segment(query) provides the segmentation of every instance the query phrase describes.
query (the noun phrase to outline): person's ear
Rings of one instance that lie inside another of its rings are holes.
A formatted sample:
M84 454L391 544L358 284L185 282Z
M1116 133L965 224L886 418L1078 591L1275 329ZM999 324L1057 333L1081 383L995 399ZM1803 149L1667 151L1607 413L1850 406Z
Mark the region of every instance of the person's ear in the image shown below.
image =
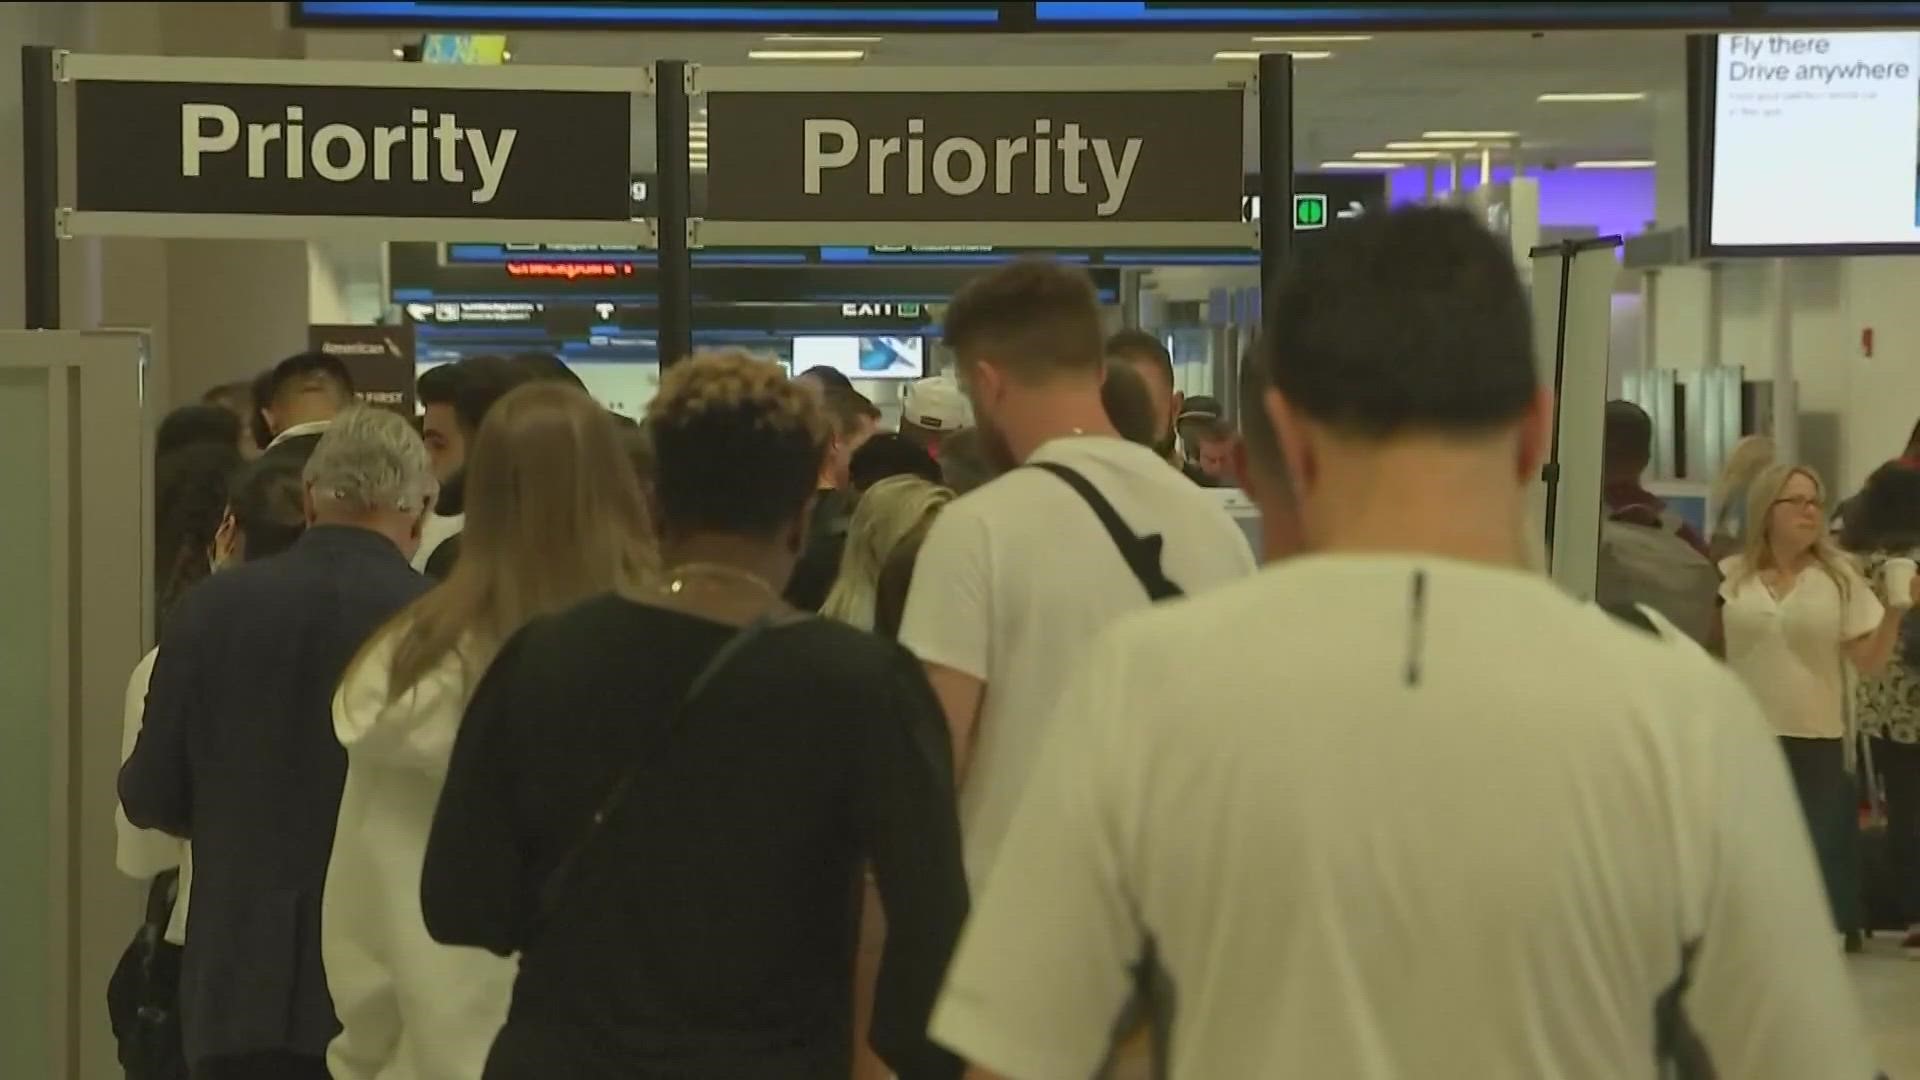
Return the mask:
M311 527L317 523L316 504L313 488L310 483L305 483L302 488L303 494L302 502L303 508L303 516L307 527Z
M1172 392L1170 400L1170 423L1175 423L1184 411L1186 397L1183 391L1177 389Z
M1250 464L1250 457L1245 440L1241 439L1234 442L1231 449L1230 458L1231 474L1238 487L1254 502L1259 503L1261 496L1258 479Z
M1277 388L1267 388L1261 401L1275 433L1297 502L1305 503L1315 492L1319 467L1317 452L1309 435L1311 423Z
M236 561L237 533L237 520L229 509L224 514L214 536L209 553L210 564L215 570L232 561Z
M1555 411L1555 401L1552 390L1543 385L1536 393L1523 414L1520 426L1516 466L1521 484L1530 484L1540 479L1542 467L1552 453L1553 426Z

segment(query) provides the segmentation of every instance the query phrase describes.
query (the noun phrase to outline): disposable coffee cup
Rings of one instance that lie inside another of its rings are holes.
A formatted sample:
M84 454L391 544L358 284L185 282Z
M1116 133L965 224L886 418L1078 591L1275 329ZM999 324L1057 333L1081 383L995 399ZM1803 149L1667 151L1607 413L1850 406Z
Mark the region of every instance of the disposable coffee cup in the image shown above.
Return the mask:
M1908 608L1913 606L1912 589L1918 566L1913 558L1894 558L1886 561L1881 568L1882 583L1887 603L1896 608Z

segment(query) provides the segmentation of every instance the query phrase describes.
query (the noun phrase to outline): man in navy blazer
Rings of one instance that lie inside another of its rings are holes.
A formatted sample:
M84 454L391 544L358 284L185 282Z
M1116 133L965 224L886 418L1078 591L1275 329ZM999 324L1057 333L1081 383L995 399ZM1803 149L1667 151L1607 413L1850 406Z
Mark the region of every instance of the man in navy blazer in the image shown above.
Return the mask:
M346 765L329 716L332 696L346 665L372 634L431 585L408 565L436 490L425 447L405 419L388 412L353 407L333 420L303 470L308 531L289 551L212 576L182 600L170 622L152 676L141 734L119 777L119 793L129 821L192 840L195 872L180 995L186 1054L196 1080L298 1080L326 1078L325 1049L338 1030L320 955L321 903Z

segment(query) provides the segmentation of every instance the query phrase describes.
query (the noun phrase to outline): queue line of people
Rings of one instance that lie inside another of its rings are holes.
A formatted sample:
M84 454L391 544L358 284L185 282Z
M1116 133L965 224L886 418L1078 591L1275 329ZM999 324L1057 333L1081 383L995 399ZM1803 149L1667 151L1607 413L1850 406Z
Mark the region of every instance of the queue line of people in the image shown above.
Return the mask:
M186 1057L196 1077L844 1078L850 1074L863 879L885 918L865 1040L902 1079L1100 1075L1422 1077L1687 1075L1872 1077L1874 1071L1780 752L1753 697L1712 660L1571 601L1528 567L1526 493L1545 455L1553 407L1534 366L1526 302L1506 251L1465 213L1422 208L1366 219L1282 280L1245 387L1247 434L1228 455L1264 518L1263 573L1222 506L1170 467L1169 450L1122 440L1101 391L1110 356L1093 291L1079 270L1029 259L990 272L955 296L944 327L974 419L971 447L998 477L958 498L910 470L872 482L847 516L832 619L812 618L782 596L819 530L821 478L852 472L859 409L747 355L698 355L668 369L647 414L638 476L616 423L575 388L533 377L456 424L466 460L449 474L402 418L354 407L330 418L301 471L305 532L288 550L195 584L171 612L120 789L128 820L193 842L196 874L181 985ZM450 474L461 485L461 552L439 584L411 569ZM1170 388L1152 431L1179 423Z

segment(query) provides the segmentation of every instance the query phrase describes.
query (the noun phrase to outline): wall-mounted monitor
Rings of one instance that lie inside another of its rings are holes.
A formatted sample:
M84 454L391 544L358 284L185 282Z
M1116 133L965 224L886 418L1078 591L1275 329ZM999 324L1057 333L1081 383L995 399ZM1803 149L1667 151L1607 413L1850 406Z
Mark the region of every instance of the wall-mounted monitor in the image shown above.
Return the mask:
M808 335L793 338L792 369L800 373L817 366L831 367L852 379L917 379L924 375L924 337L877 335Z
M1692 38L1690 45L1692 231L1697 249L1705 255L1906 254L1920 252L1920 31L1729 33Z

